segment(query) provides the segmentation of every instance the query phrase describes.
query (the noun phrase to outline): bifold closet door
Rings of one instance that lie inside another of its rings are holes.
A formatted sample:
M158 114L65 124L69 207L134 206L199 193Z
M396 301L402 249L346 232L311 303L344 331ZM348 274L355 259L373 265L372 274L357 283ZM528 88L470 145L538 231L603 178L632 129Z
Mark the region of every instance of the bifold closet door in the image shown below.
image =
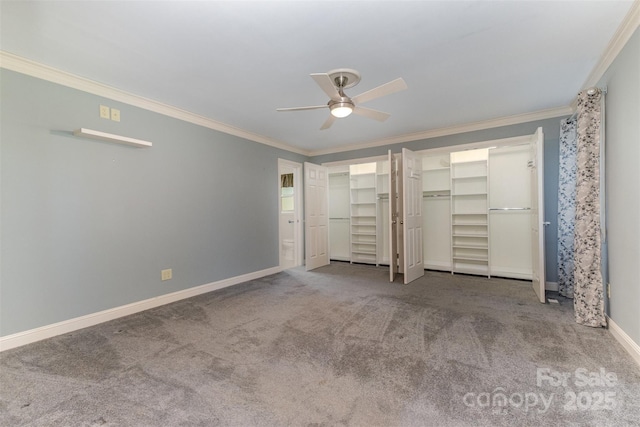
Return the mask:
M489 245L491 253L490 260L490 270L492 275L531 280L532 276L531 189L530 148L527 144L518 146L502 147L489 150Z

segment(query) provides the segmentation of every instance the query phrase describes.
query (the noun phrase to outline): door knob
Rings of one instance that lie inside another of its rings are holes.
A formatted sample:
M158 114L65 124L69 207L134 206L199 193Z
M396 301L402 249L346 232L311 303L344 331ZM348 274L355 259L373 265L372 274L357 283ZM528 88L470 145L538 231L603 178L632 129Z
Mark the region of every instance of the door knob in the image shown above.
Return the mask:
M293 224L294 222L294 220L288 220L289 225L290 224Z

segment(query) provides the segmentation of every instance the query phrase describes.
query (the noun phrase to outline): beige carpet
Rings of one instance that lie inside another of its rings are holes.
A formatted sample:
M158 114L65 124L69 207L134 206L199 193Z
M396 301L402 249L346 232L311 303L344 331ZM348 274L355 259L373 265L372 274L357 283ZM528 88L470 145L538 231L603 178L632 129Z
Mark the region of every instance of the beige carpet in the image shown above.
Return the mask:
M296 269L217 291L0 354L0 425L5 426L191 426L195 425L272 426L282 425L415 426L461 426L566 425L621 426L640 425L640 369L607 331L574 324L571 301L560 299L560 304L539 304L528 282L427 272L425 277L411 284L388 283L387 268L335 263L312 272Z

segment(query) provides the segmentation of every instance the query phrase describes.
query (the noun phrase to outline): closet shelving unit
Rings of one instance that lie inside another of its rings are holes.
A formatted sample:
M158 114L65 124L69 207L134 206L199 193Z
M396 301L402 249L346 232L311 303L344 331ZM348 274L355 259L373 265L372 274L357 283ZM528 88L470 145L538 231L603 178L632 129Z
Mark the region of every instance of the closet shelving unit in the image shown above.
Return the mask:
M350 170L351 248L350 263L365 263L378 265L377 246L377 209L378 211L376 180L376 163L351 165Z
M488 210L488 166L487 149L453 153L451 155L451 232L452 242L451 247L452 273L464 273L485 275L490 277L489 259L490 259Z

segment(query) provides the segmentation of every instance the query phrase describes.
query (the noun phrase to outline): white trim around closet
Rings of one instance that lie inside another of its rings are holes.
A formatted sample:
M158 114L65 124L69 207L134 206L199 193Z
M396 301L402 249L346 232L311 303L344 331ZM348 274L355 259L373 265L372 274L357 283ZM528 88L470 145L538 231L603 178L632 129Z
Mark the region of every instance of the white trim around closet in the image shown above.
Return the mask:
M531 135L522 135L524 136L511 137L477 142L457 145L452 145L421 150L417 150L416 153L423 155L443 154L453 152L494 147L511 146L529 144L531 139Z
M322 166L329 167L344 166L348 166L356 164L377 162L387 160L387 155L381 155L379 156L375 156L363 158L351 159L322 163Z

